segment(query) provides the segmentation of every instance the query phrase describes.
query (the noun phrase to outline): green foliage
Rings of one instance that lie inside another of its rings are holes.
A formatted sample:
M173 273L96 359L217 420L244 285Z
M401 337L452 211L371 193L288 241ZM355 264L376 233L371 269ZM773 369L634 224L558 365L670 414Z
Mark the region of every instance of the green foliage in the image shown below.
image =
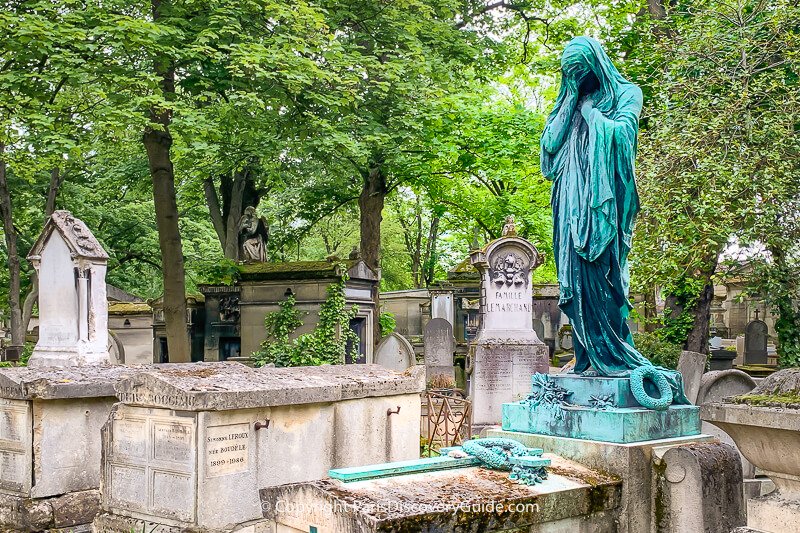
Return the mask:
M343 364L347 355L355 356L359 341L357 334L349 327L350 320L358 314L357 306L347 307L344 293L346 277L340 281L332 284L326 289L326 300L321 305L319 311L319 320L314 330L290 340L293 333L303 324L299 311L295 308L296 300L294 296L290 296L279 305L279 310L267 315L265 319L267 338L262 344L260 350L252 354L256 367L271 364L279 367L298 366L316 366L324 364ZM349 345L351 352L347 352Z
M381 312L379 317L381 338L389 335L395 330L396 326L396 321L393 313L387 312Z
M634 291L649 293L656 287L696 280L706 284L717 272L722 252L733 247L759 256L780 270L773 258L776 247L788 265L797 265L797 192L800 188L800 140L797 131L797 117L800 112L800 57L793 52L800 44L800 30L796 24L800 11L796 3L786 0L737 0L731 3L694 1L667 6L664 18L639 17L626 39L628 49L623 68L644 88L645 98L638 165L642 211L638 222L632 258ZM800 324L789 311L781 344L791 351ZM679 317L668 317L672 341L679 341L688 324L683 314ZM778 289L785 302L799 293ZM681 298L692 297L678 286ZM775 281L783 275L776 272Z
M232 285L241 278L241 272L238 265L235 261L225 258L213 263L201 270L199 274L202 279L202 283L212 284Z
M661 318L662 326L657 332L658 337L668 343L679 346L684 345L690 332L695 325L695 316L691 311L695 306L698 300L698 296L705 283L682 276L669 282L664 288L664 293L674 300L673 308L666 308Z
M666 340L656 333L641 332L634 334L634 342L637 350L655 365L670 369L676 369L682 350L681 345L670 342Z

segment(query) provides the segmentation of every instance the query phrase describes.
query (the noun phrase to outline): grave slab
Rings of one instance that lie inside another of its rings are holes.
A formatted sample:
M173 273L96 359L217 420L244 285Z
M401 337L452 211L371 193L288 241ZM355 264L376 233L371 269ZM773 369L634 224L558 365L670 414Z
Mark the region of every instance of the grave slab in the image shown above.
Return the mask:
M376 365L359 365L256 369L233 363L170 364L137 374L117 386L121 403L115 406L103 431L103 511L93 523L97 531L126 533L146 527L148 531L192 530L231 531L262 519L258 488L323 479L329 469L417 458L419 442L420 394L425 388L423 367L397 373Z
M609 533L614 532L620 498L620 481L615 477L586 467L558 456L546 454L552 462L547 480L531 486L509 482L508 473L474 467L456 468L450 470L410 474L389 478L349 482L331 479L265 488L260 493L264 517L275 524L277 531L332 533L396 533L407 531L517 531L535 532Z

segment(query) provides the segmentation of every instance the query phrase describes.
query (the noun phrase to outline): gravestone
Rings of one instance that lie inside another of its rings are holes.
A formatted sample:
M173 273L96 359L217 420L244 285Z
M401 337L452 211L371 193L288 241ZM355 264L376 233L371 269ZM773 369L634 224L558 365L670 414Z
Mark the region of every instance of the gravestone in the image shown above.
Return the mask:
M757 318L746 325L745 336L745 353L744 360L745 364L767 364L768 327L766 323Z
M709 371L702 376L701 384L695 404L699 406L715 402L722 402L725 398L742 395L751 391L756 387L756 383L751 376L740 370L730 369L731 370ZM702 421L701 433L715 436L722 442L736 447L734 440L723 430L707 421ZM752 479L755 475L755 467L746 459L740 455L745 479Z
M481 274L481 329L477 335L470 392L473 404L473 426L478 427L499 424L502 404L522 399L530 392L532 375L538 372L547 373L549 368L548 349L533 330L532 297L532 272L543 262L543 258L532 244L526 240L516 236L512 224L507 224L503 237L490 243L485 248L471 252L471 262Z
M690 402L696 403L698 392L700 388L702 377L706 369L707 355L691 351L682 351L678 361L677 369L681 374L685 393Z
M431 319L443 318L453 325L455 320L455 310L453 298L453 291L445 290L431 290Z
M45 225L43 231L33 246L28 258L38 272L39 280L39 338L28 364L31 367L97 365L111 364L108 353L108 309L105 278L108 255L86 225L67 211L55 211Z
M455 340L451 323L443 318L433 318L426 326L423 339L424 349L424 356L426 371L426 378L429 383L434 377L441 376L454 380L455 376L453 357L455 350Z
M376 349L375 363L383 367L399 371L403 371L416 364L416 357L412 345L400 334L394 332L382 339Z
M258 488L323 479L330 468L415 459L419 456L420 393L424 390L422 369L399 373L372 364L285 368L252 368L236 363L158 364L156 369L141 371L117 386L119 400L103 430L103 470L102 512L94 521L95 532L126 533L133 531L238 531L262 518Z

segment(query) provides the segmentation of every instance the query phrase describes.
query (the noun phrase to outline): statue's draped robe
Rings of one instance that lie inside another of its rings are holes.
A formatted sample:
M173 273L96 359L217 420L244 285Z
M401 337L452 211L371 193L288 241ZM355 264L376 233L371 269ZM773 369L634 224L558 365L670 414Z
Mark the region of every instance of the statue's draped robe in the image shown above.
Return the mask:
M601 376L627 376L634 368L652 364L636 350L626 320L632 307L628 299L629 285L628 256L631 246L633 227L639 204L634 177L634 170L639 116L642 106L642 91L621 76L597 42L583 36L571 41L565 50L562 65L580 65L591 70L600 82L588 120L583 117L576 99L570 100L566 86L563 82L554 110L548 119L541 141L541 166L543 174L553 182L551 202L554 220L554 250L560 290L560 307L569 317L572 327L576 360L575 373L581 373L591 369ZM675 403L689 403L684 394L680 374L674 371L660 369L671 383ZM565 109L572 102L573 110Z

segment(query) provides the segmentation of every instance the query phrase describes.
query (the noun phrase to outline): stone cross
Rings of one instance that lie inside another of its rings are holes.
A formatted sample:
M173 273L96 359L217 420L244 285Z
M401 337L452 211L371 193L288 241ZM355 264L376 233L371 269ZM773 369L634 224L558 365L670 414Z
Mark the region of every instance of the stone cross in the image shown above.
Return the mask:
M105 278L108 255L86 225L67 211L55 211L45 225L43 231L32 248L28 258L38 272L39 280L39 338L28 364L31 367L53 367L109 364L107 323L108 313Z

